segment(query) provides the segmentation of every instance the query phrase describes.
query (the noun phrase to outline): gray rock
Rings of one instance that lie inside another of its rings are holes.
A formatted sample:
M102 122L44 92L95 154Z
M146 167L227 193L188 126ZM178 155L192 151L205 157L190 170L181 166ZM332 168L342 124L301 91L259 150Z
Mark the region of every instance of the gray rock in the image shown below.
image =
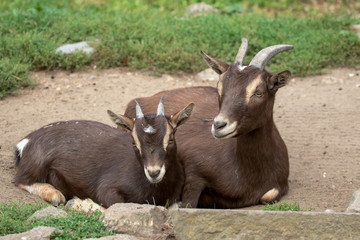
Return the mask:
M219 75L213 70L211 68L207 68L209 69L206 69L198 73L196 76L197 79L203 81L217 81L219 79Z
M357 33L357 35L360 39L360 24L356 24L358 25L354 25L350 26L350 29L356 33Z
M169 229L171 232L171 224L167 222L167 213L165 208L156 206L143 204L123 203L119 203L111 206L105 211L103 217L103 221L108 230L112 230L118 233L123 233L133 235L139 237L143 237L156 238L153 236L166 235L170 234Z
M350 204L346 210L346 212L353 212L360 213L360 189L359 189L353 193L353 198Z
M170 214L174 228L174 233L177 240L183 240L187 239L196 240L213 240L224 239L228 240L245 239L357 239L360 235L360 214L340 213L299 212L277 212L257 210L211 210L189 209L182 209L178 210L170 211Z
M57 231L57 229L52 227L37 227L29 231L17 234L13 234L5 236L0 237L0 240L43 240L50 239L50 235L55 231Z
M75 52L78 51L83 52L87 54L90 54L94 52L96 50L87 43L89 42L82 41L84 42L80 42L71 44L67 44L63 45L56 49L56 53L70 54Z
M56 208L57 207L51 206L49 206L41 210L35 212L30 218L45 218L50 216L59 217L63 217L67 216L67 214L64 210Z
M91 199L85 199L83 200L76 197L74 197L74 198L68 201L65 206L66 208L71 209L78 211L81 211L86 213L90 213L99 210L97 211L104 212L105 210L105 208L92 201Z
M213 13L217 13L220 11L212 6L205 3L197 3L189 6L188 7L186 11L185 16L190 17L197 16L205 14Z
M99 238L93 238L83 239L86 240L141 240L141 239L134 236L129 235L125 234L117 234L119 235L107 236Z

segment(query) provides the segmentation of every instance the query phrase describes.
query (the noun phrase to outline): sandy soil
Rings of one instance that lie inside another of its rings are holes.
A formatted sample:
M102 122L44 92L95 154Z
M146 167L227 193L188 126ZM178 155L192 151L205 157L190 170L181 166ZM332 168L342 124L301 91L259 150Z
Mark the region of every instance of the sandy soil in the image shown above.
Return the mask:
M285 87L279 90L274 110L276 123L288 147L290 158L290 193L282 199L289 202L298 202L302 208L320 211L331 209L338 211L344 211L350 202L352 193L360 187L360 71L352 69L336 69L325 75L294 79ZM75 119L90 119L112 124L106 113L107 108L122 114L128 101L137 96L148 96L161 90L187 86L204 85L215 86L215 82L201 81L192 75L154 77L142 72L129 72L125 69L112 69L103 71L91 70L84 72L71 73L59 71L53 72L37 72L32 74L32 78L39 83L34 89L22 90L20 94L8 97L0 101L0 202L8 202L20 200L30 202L39 199L34 196L15 187L12 182L15 171L13 160L13 150L17 142L28 133L42 126L55 121Z

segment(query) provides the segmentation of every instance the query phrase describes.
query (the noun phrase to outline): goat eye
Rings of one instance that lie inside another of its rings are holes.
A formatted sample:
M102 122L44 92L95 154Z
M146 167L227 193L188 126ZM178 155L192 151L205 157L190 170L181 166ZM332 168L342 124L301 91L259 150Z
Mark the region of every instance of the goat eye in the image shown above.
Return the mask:
M258 92L258 91L254 93L254 96L258 97L262 97L263 95L263 93L262 92Z

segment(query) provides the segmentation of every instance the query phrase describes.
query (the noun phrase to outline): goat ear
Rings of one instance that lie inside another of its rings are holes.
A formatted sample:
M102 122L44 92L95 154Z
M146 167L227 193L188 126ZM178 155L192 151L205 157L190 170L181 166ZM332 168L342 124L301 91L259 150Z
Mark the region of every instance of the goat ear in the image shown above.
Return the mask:
M190 103L189 105L177 113L173 115L171 115L170 119L170 123L174 129L175 128L176 128L182 124L186 122L186 121L191 115L194 109L195 104L194 103Z
M229 65L221 61L211 57L204 52L202 51L200 51L200 53L202 57L206 62L209 66L211 68L217 73L220 75L221 74L225 72L226 72L229 67Z
M127 130L132 131L134 125L134 121L131 119L127 117L122 115L118 115L109 110L107 112L113 122L117 125Z
M273 91L277 91L280 88L286 85L286 83L290 80L291 74L291 72L287 70L275 74L271 77L268 84L268 88Z

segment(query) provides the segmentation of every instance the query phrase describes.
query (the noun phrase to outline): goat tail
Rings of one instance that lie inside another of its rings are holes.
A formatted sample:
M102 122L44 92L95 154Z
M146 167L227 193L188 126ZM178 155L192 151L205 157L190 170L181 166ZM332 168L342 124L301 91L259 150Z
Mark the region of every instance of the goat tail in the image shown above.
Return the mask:
M14 155L15 165L17 168L20 162L21 157L19 149L16 149Z

